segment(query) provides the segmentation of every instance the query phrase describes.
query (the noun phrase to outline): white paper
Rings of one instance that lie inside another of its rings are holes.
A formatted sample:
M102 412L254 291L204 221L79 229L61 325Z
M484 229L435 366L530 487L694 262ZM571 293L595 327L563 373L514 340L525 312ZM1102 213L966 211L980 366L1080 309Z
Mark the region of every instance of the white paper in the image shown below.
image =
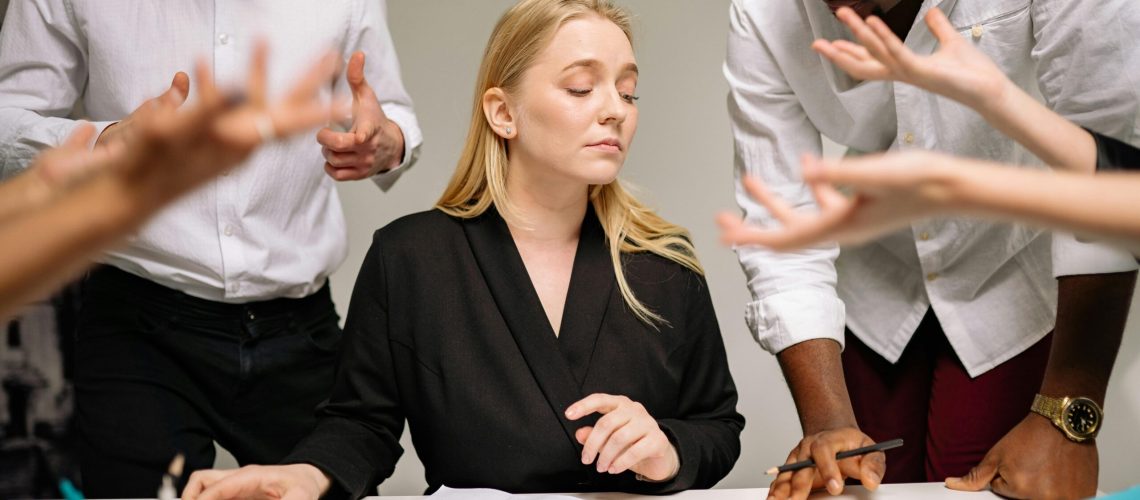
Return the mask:
M431 495L433 498L440 497L438 498L461 500L504 500L520 498L525 498L529 500L579 500L573 497L562 495L535 495L531 494L525 495L516 495L499 490L482 488L478 489L455 489L444 486Z

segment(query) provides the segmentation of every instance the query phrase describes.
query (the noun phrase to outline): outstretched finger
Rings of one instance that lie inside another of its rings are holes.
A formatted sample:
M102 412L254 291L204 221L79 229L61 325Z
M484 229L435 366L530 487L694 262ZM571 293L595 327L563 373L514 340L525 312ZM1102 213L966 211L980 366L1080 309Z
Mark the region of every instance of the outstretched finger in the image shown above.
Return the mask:
M792 221L796 216L794 208L780 198L770 193L764 184L757 178L750 175L745 175L742 179L742 184L749 195L767 209L777 220L786 225Z
M880 80L887 77L887 69L875 59L861 46L841 40L833 42L829 42L825 40L816 40L812 45L813 50L822 55L841 69L855 78L863 80Z
M311 65L286 94L286 101L295 103L300 102L307 102L317 97L318 91L326 86L335 74L339 64L339 59L335 52L329 51L324 54Z
M936 7L930 10L924 18L930 30L940 44L944 46L948 43L954 43L961 40L961 36L954 27L940 8Z
M906 73L910 73L918 69L919 59L894 33L880 18L870 18L867 23L882 42L894 63L894 70Z
M258 38L255 42L250 62L250 72L247 81L247 95L250 103L255 109L262 110L266 108L267 104L267 86L268 44L266 40L262 38Z
M576 420L582 417L595 413L607 414L618 408L622 402L626 401L626 398L602 393L594 393L570 405L565 411L566 417L571 420Z
M873 57L889 68L894 67L894 62L891 57L889 52L883 42L879 37L858 14L851 9L845 7L838 10L836 15L850 29L857 39L869 52ZM873 15L870 19L876 19Z

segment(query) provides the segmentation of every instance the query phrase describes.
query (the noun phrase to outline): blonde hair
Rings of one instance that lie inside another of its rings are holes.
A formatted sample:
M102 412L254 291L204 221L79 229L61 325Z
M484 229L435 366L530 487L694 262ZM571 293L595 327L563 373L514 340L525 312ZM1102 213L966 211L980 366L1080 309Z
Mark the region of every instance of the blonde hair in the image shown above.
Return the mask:
M595 14L616 24L633 43L629 13L606 0L523 0L506 12L498 22L487 45L478 75L470 128L457 168L436 207L450 215L461 218L473 218L482 215L493 203L507 220L520 220L507 195L508 158L506 140L494 132L483 113L482 98L486 91L497 87L509 94L517 91L524 73L562 25L571 20ZM629 285L622 268L621 253L649 252L675 262L699 274L704 274L686 230L665 220L637 200L616 179L608 184L590 186L588 196L606 236L619 288L626 304L639 319L654 327L667 321L638 300Z

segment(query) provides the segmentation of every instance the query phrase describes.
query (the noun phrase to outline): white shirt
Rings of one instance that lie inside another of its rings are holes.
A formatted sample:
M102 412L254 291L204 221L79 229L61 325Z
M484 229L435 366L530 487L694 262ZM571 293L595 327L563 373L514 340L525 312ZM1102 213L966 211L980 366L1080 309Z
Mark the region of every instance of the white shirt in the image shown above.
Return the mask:
M866 344L890 362L897 361L926 311L932 307L955 351L971 376L979 375L1028 348L1053 329L1056 309L1056 276L1127 271L1137 266L1129 254L1020 226L953 218L925 221L861 247L844 248L828 245L786 254L755 248L737 249L754 301L747 305L746 318L760 345L774 353L808 339L830 338L842 343L845 324ZM985 123L978 114L960 104L905 84L856 81L809 48L814 39L854 39L821 0L733 0L730 13L730 32L724 73L730 85L729 106L734 135L738 201L750 223L767 226L780 224L741 188L738 177L745 172L760 177L772 191L802 210L815 210L815 201L801 179L799 158L802 153L821 154L821 134L856 151L920 148L1014 164L1041 165L1032 154ZM1135 144L1140 140L1140 55L1134 34L1140 29L1140 11L1127 0L926 0L904 43L917 54L932 54L937 44L922 18L932 6L943 8L956 28L1003 69L1018 85L1078 124Z
M22 0L11 3L0 37L0 167L5 177L27 167L39 150L60 144L77 125L69 116L79 104L101 132L110 122L121 120L145 100L165 92L177 70L191 74L195 56L209 58L218 85L243 85L255 37L264 36L270 44L268 89L271 100L284 94L324 51L334 49L346 59L358 49L366 53L365 73L387 116L402 128L406 153L400 167L373 179L385 191L414 160L422 139L410 99L401 82L397 57L386 23L386 4L381 0L249 0L245 1L59 0ZM325 174L316 129L259 149L244 165L182 199L158 215L123 249L106 255L106 262L161 284L209 300L237 303L281 297L302 297L317 291L346 256L346 228L334 181ZM350 94L342 75L324 91L325 97Z

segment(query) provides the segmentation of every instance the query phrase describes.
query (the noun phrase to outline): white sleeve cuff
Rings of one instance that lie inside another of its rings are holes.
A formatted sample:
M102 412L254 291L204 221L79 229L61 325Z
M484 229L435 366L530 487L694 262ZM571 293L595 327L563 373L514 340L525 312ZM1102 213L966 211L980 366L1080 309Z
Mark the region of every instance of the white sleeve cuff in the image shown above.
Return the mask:
M791 346L808 340L819 339L832 339L844 347L845 315L845 304L835 295L812 290L804 290L778 293L746 304L745 319L755 339L766 351L775 354Z
M1055 232L1053 235L1052 246L1053 272L1054 278L1075 275L1104 274L1133 271L1138 268L1136 258L1130 253L1103 243L1088 241L1068 233Z

